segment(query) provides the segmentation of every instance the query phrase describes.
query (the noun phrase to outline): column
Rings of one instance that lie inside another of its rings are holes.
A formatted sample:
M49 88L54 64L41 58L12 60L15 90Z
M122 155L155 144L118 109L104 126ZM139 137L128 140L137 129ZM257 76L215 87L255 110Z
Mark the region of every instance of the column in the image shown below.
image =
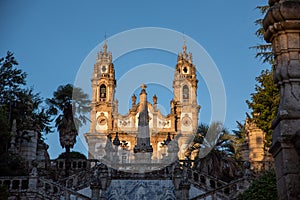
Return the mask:
M275 68L274 79L280 90L280 103L277 116L273 122L273 139L270 151L275 159L275 165L277 182L277 186L279 199L300 199L300 149L300 75L300 4L300 0L269 0L270 8L263 21L263 25L265 30L265 40L272 43L273 50L275 58Z

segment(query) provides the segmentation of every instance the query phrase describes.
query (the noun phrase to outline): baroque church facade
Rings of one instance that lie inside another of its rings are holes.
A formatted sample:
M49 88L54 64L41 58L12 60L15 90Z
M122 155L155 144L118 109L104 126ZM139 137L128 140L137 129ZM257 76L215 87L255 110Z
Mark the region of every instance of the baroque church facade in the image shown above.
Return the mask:
M33 131L25 131L31 136L29 140L16 145L14 137L17 133L13 133L11 152L18 152L29 163L34 163L28 167L30 171L29 176L0 176L0 185L7 186L9 193L9 199L84 199L88 200L105 199L209 199L235 199L239 193L247 189L250 183L251 167L245 164L244 177L232 182L225 182L217 177L213 177L191 167L191 160L186 159L184 154L189 141L198 128L198 116L200 108L197 102L197 85L196 68L193 63L191 53L187 53L186 44L178 55L177 61L174 72L173 87L173 98L170 102L170 111L169 115L163 115L158 108L156 94L152 98L152 102L148 101L147 92L147 86L143 84L138 98L133 94L132 99L132 105L127 114L123 115L118 112L118 102L115 98L115 93L117 88L114 65L112 61L112 53L107 51L106 42L97 57L92 78L92 99L90 115L90 131L84 135L89 147L89 159L83 158L72 158L68 167L65 158L50 159L47 152L47 146L42 141L38 142L38 134ZM259 170L264 167L259 164L262 160L262 144L263 133L254 125L249 122L246 126L248 134L248 139L245 143L245 150L243 155L246 161L256 164ZM66 176L66 168L71 174ZM17 132L15 127L12 132ZM167 150L163 147L167 145ZM126 153L124 157L124 148Z
M112 61L112 53L107 50L106 41L102 50L98 54L97 60L94 66L94 70L92 80L92 99L90 115L90 131L84 135L88 145L89 159L101 159L106 155L105 148L108 140L112 137L117 137L122 143L120 145L127 149L126 159L129 163L134 152L134 148L137 143L137 136L139 128L139 120L140 114L143 108L143 101L145 100L148 112L148 119L150 139L150 143L153 149L152 159L161 159L162 150L161 143L170 138L177 138L180 151L177 153L180 159L184 159L184 152L187 146L187 142L195 132L198 126L198 116L200 108L197 102L197 85L198 81L196 75L196 68L192 60L192 54L187 52L187 48L184 43L182 50L178 55L177 62L175 68L173 83L173 98L170 102L170 113L167 115L163 115L157 106L158 97L154 95L151 103L147 98L146 85L143 84L138 103L135 95L131 96L132 105L127 114L123 115L118 112L118 101L115 97L115 93L117 89L117 81L115 77L115 67Z

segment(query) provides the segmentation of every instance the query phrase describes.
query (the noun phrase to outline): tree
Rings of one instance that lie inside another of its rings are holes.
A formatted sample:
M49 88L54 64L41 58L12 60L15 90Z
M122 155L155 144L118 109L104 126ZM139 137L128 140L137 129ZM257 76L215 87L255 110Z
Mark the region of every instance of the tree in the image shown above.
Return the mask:
M225 181L229 181L234 178L238 170L238 166L235 158L235 154L233 140L234 142L234 136L228 133L228 131L219 123L214 122L210 126L202 124L198 127L198 131L201 131L201 136L196 136L200 133L198 132L191 143L193 151L197 151L197 155L195 158L195 162L193 168L199 171L215 177L217 177Z
M0 58L0 123L1 127L0 132L0 140L1 152L6 152L8 148L10 140L10 127L12 123L12 111L14 103L18 100L18 94L20 91L22 86L26 85L26 73L22 72L22 70L15 68L18 64L13 54L8 51L5 57Z
M187 157L189 159L194 159L192 158L196 155L198 155L200 147L203 142L203 135L207 133L209 129L209 126L206 124L202 123L198 126L196 134L191 136L191 137L188 142L189 145L185 153L185 157Z
M15 68L18 64L12 52L8 51L6 56L2 58L0 58L0 78L1 76L0 83L0 105L6 104L11 102L17 99L18 93L22 90L22 86L26 86L26 78L27 74L20 69Z
M237 130L232 130L232 131L235 136L234 143L235 154L235 158L238 162L242 161L242 154L241 149L244 145L248 145L247 137L247 133L245 125L245 123L243 123L236 121L237 125Z
M8 186L4 185L0 185L0 199L8 199L9 197L9 193Z
M259 28L256 30L255 35L259 38L262 43L257 44L257 45L249 48L254 49L257 51L256 56L256 58L259 58L262 62L263 63L268 63L272 65L274 64L274 55L272 51L272 47L271 44L267 43L265 43L264 39L264 35L265 31L262 24L263 20L262 18L255 20L255 26L256 24ZM257 6L256 9L260 11L261 15L264 16L268 10L269 9L269 5L264 5L262 6Z
M53 93L53 97L47 99L47 103L49 106L47 113L55 117L55 125L59 133L60 141L61 146L66 149L66 176L70 175L69 174L69 156L70 150L76 142L76 138L78 134L78 128L87 122L88 118L83 115L89 111L89 102L88 95L83 92L80 88L73 87L71 84L66 84L68 85L59 86L57 90Z
M272 136L272 132L271 125L273 120L276 116L278 110L279 100L280 99L278 90L274 83L273 79L273 75L272 71L267 70L263 70L260 76L257 77L256 80L258 82L255 87L255 93L251 93L251 100L245 101L252 110L252 117L257 126L265 132L265 147L270 147L271 143Z
M274 200L278 199L277 193L276 182L275 172L273 171L267 171L260 177L251 183L250 187L245 191L241 194L239 195L238 199L243 200L270 200L270 199Z
M261 59L262 63L267 63L272 66L271 70L262 70L261 74L256 78L257 83L255 87L255 93L251 93L251 100L247 100L246 102L252 111L252 117L257 126L265 132L265 139L264 143L267 150L271 145L272 131L271 126L272 122L276 115L278 110L279 100L279 92L273 80L274 56L273 52L271 50L271 44L263 43L251 48L255 48L257 51L256 57ZM254 23L259 26L259 27L255 34L259 39L263 40L264 32L262 25L262 19L258 19ZM258 6L257 8L263 16L267 11L270 6Z
M0 133L0 171L2 175L24 175L28 172L25 166L25 162L16 151L9 151L12 138L15 139L15 144L20 144L23 141L29 139L27 130L33 130L38 132L39 143L42 139L41 132L45 131L46 132L50 130L50 125L49 127L50 120L42 106L42 100L38 94L33 92L32 88L28 89L26 86L26 73L17 67L18 64L12 52L7 52L6 56L0 59ZM12 131L13 121L16 121L16 126L14 126L14 132L16 135L12 137ZM16 149L18 145L15 146Z
M16 120L18 134L16 139L20 139L20 135L23 130L34 130L41 134L42 131L49 132L50 130L50 120L42 106L42 100L38 93L34 93L32 88L28 89L26 87L26 80L27 74L20 69L17 68L18 63L12 53L8 51L6 56L0 59L0 123L1 127L0 134L1 152L6 152L9 146L10 138L10 133L13 120Z

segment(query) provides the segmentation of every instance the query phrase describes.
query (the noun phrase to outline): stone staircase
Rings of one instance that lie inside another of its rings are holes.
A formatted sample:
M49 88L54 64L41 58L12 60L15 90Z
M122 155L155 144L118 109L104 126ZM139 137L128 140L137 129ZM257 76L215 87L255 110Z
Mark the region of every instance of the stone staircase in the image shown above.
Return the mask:
M36 175L12 177L0 177L0 185L7 185L10 192L14 196L19 196L19 199L35 199L79 199L86 200L91 198L80 193L78 191L91 186L93 173L96 168L92 166L97 166L97 161L92 160L87 167L68 177L60 179L56 182ZM183 179L196 188L202 191L202 193L189 199L204 199L208 198L215 199L235 199L239 193L248 188L249 184L248 179L243 178L227 183L216 178L192 169L191 169L186 161L180 161L179 167L182 172ZM124 172L109 168L109 180L117 179L130 180L128 179L172 180L172 172L176 164L175 165L171 165L160 170L143 174Z
M242 178L219 187L215 189L210 190L204 193L190 199L192 200L207 199L205 198L211 197L211 199L217 199L215 198L227 200L237 199L238 194L248 188L244 186L246 179ZM196 186L198 185L193 184Z
M206 199L207 197L211 197L211 199L224 199L224 200L237 198L238 194L242 192L248 188L250 183L248 178L243 178L239 179L228 183L223 181L216 178L192 169L187 165L183 163L181 166L182 166L184 173L186 173L188 178L189 183L190 183L196 188L202 191L204 191L204 193L190 199Z

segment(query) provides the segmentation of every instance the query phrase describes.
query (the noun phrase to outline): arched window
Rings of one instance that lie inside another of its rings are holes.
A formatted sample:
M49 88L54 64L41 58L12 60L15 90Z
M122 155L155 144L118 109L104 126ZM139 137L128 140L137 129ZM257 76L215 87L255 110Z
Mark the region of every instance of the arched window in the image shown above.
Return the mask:
M188 69L185 65L183 68L183 73L186 74L188 73Z
M184 85L183 88L183 99L189 99L189 89L187 85Z
M106 97L106 87L103 83L100 87L100 99L105 99Z

